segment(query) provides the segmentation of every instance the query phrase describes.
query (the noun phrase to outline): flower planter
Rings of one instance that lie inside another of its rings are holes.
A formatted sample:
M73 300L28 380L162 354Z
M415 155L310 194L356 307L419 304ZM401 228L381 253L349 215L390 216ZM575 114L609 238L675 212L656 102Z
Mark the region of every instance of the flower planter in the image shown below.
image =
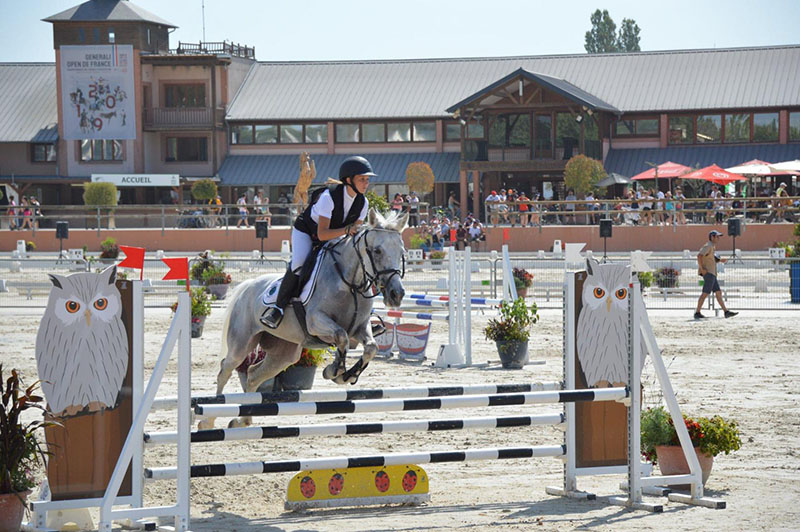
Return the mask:
M31 491L27 491L16 494L15 493L5 494L0 494L0 532L16 532L20 530L20 526L24 515L24 511L25 507L23 503L20 499L26 500Z
M312 388L317 368L316 366L291 366L276 376L277 383L281 390L308 390Z
M503 368L510 369L521 369L529 361L528 346L528 341L521 342L514 340L497 340L496 344Z
M206 290L210 295L215 296L217 300L224 300L226 296L230 286L230 284L211 284L206 286Z
M523 298L527 297L528 293L528 287L523 287L521 288L517 288L517 296Z
M664 475L677 475L690 473L689 467L680 445L658 446L655 446L660 472ZM701 452L697 446L694 449L700 463L702 474L702 481L704 486L709 477L713 464L713 457ZM689 485L683 485L675 487L686 489Z
M206 318L206 316L202 316L198 317L192 317L191 326L191 338L198 338L202 336L203 328Z

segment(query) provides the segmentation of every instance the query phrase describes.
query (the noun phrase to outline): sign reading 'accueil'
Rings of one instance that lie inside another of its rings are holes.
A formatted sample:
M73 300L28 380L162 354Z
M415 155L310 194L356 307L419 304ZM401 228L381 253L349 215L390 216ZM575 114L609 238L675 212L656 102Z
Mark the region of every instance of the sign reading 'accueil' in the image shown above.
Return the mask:
M119 187L176 187L180 185L179 175L165 174L91 174L91 182L105 182L112 183Z
M61 92L63 115L63 137L68 140L91 139L136 139L136 125L133 50L132 45L95 45L91 46L60 46Z

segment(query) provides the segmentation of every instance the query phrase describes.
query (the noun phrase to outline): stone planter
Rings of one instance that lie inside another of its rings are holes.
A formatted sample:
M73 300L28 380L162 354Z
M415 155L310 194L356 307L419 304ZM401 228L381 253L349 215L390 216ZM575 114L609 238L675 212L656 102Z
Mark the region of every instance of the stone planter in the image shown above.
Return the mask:
M312 388L316 372L317 366L312 366L308 367L302 366L291 366L274 377L262 383L258 388L258 392L263 392L270 393L293 390L308 390Z
M512 340L497 340L496 343L501 362L503 368L510 369L521 369L529 361L528 346L527 340L523 342Z
M206 318L206 316L202 316L198 317L192 317L191 326L191 338L198 338L202 336L203 328Z
M690 473L689 467L680 445L674 446L656 446L656 451L660 472L664 475L678 475ZM713 457L701 452L697 446L694 449L700 463L702 474L702 481L704 486L710 475L713 464ZM687 490L689 485L676 486Z
M23 502L19 499L26 500L31 491L27 491L17 494L13 493L7 494L0 494L0 532L16 532L20 530L20 526L24 515L24 511L25 507Z
M218 300L224 300L226 296L230 286L229 282L228 284L212 284L206 286L206 290L210 295L214 296Z

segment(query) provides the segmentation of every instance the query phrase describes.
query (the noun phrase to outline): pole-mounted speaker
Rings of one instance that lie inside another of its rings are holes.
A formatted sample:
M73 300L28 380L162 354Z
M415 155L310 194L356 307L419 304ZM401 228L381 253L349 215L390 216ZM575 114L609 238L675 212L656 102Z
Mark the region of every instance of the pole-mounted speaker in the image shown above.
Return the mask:
M69 239L69 225L68 221L56 221L56 239Z
M256 238L268 238L268 221L256 221L255 224L256 234Z
M733 237L741 235L741 218L729 218L728 223L728 236L733 236Z
M600 233L600 237L605 238L612 238L612 219L601 219L599 223Z

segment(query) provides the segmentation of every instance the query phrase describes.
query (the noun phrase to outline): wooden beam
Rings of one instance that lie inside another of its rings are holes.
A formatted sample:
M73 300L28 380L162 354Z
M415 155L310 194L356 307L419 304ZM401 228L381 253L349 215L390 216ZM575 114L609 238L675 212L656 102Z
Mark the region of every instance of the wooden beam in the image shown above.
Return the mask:
M535 91L533 91L531 95L521 104L524 105L528 105L536 96L542 94L541 87L537 87ZM541 98L540 101L541 103Z

